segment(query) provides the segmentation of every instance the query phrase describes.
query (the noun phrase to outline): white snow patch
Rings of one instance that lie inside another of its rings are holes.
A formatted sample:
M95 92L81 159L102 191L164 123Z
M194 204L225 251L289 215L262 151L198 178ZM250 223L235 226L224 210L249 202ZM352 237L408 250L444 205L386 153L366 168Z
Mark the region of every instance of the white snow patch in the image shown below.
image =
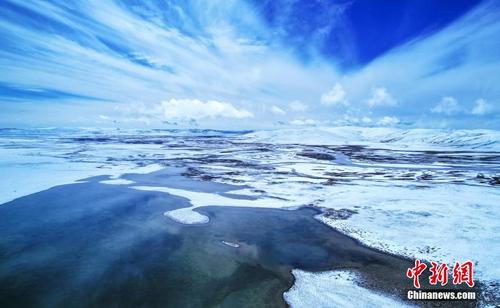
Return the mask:
M500 151L500 131L479 129L475 130L418 129L406 129L378 127L361 127L348 126L344 127L325 127L303 128L298 129L294 128L263 131L259 131L246 135L242 142L261 142L279 144L329 145L364 145L381 148L407 148L424 150L427 149L437 149L452 150L453 148L468 149L479 149Z
M442 261L452 265L455 261L473 260L476 264L475 269L476 277L486 280L499 280L500 270L497 265L499 252L495 249L483 249L487 247L500 247L500 238L495 235L500 233L500 215L497 208L500 203L500 191L488 187L464 185L438 184L431 187L421 186L410 187L384 183L371 183L367 181L351 185L330 186L325 195L332 196L322 206L333 208L345 208L359 211L347 220L336 220L319 216L320 220L371 247L413 258L418 258L430 261Z
M276 208L294 206L289 203L284 201L270 198L265 200L261 199L253 200L231 198L212 193L196 192L187 190L165 187L141 186L134 186L130 188L146 191L155 191L162 192L188 199L192 205L190 208L183 208L165 212L164 215L179 222L187 224L198 224L208 222L208 217L194 211L195 208L206 206L223 206L246 207L253 207Z
M142 174L146 174L150 173L164 169L163 165L157 164L151 164L139 167L135 167L129 170L129 172L124 172L120 174L115 174L111 176L110 175L110 179L119 179L122 174L127 173Z
M164 215L177 222L184 224L201 224L208 223L210 219L206 216L199 213L195 211L193 211L194 207L190 207L188 208L183 208L171 211L168 211L164 213Z
M119 178L117 179L113 179L101 181L99 182L103 184L114 185L129 185L135 183L134 181Z
M103 175L111 175L111 178L116 179L121 175L125 173L134 173L149 172L150 168L145 170L141 168L136 168L132 165L119 165L102 168L101 164L73 162L69 163L49 158L40 158L32 157L29 163L6 161L0 162L0 169L3 178L0 182L0 204L4 204L17 198L45 190L57 186L75 183L79 180L94 176Z
M117 179L122 175L126 173L149 173L163 168L160 164L155 164L139 167L130 162L124 161L113 165L109 164L104 164L97 160L88 162L72 161L59 157L72 149L65 148L47 141L42 144L37 144L35 141L27 143L30 146L13 148L2 147L2 143L7 143L10 141L0 140L0 174L2 174L2 181L0 181L0 205L23 196L49 189L56 186L75 183L80 180L90 177L102 175L110 175L110 179Z
M284 298L290 306L295 308L310 307L320 308L337 307L412 307L398 299L364 288L358 284L359 279L356 273L349 271L332 271L316 273L312 273L296 269L292 272L296 280L294 284L290 290L284 293Z

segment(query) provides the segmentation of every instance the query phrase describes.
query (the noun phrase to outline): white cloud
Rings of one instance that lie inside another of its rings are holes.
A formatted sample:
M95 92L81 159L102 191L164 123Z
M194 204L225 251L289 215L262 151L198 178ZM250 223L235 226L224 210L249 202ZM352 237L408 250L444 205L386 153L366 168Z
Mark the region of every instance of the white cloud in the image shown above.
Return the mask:
M299 101L295 100L296 101L292 101L289 106L292 111L297 112L303 112L307 110L308 108L309 107L305 104Z
M484 115L491 111L492 107L487 101L481 98L475 101L475 104L471 112L472 114L477 115Z
M383 106L393 106L397 105L397 102L388 91L385 87L378 87L372 89L371 96L367 101L367 103L370 107Z
M385 116L377 122L378 125L385 126L391 126L396 125L400 123L400 121L397 117L391 116Z
M204 102L197 99L171 99L168 101L163 101L161 104L161 113L165 119L194 119L196 120L209 118L211 119L220 117L241 119L244 118L253 117L252 113L244 109L239 109L235 107L230 103L211 100Z
M372 119L366 116L364 116L361 121L366 124L371 123L372 121Z
M141 101L152 109L159 110L158 103L165 98L215 98L221 102L237 102L239 106L253 112L264 123L268 118L262 105L270 106L274 104L288 110L287 104L296 99L307 101L313 100L338 78L337 73L328 65L306 66L290 53L288 48L277 48L269 29L251 5L242 0L229 1L219 0L195 3L180 1L174 9L161 11L155 1L145 1L133 6L120 5L112 1L94 1L75 4L80 15L76 19L69 6L30 0L18 1L18 5L28 8L48 19L53 19L75 30L69 35L63 32L34 29L21 20L9 19L0 20L0 36L4 41L15 42L16 48L0 48L2 81L23 88L47 89L84 96L91 96L108 102L121 102L120 109L108 114L114 119L121 117L126 105L131 109ZM82 121L102 122L96 107L86 109L81 115ZM239 121L217 121L216 125L239 126ZM160 113L146 114L157 124L161 123ZM292 105L300 112L307 110L306 104L299 103ZM57 108L47 107L45 114L55 121L48 108ZM227 112L230 114L241 116L239 112ZM133 118L138 115L132 112L128 116ZM44 50L43 55L35 51ZM10 52L15 49L24 52Z
M323 94L320 99L322 104L328 106L342 105L346 106L350 104L349 103L347 99L347 94L341 84L337 83L336 83L333 88L329 91Z
M360 121L360 119L358 117L347 114L344 114L343 117L343 123L350 125L354 124L358 124Z
M271 110L274 114L281 115L285 115L286 113L285 111L277 106L273 105L271 108Z
M303 126L312 126L317 124L317 121L311 119L307 119L301 120L302 119L291 120L290 124L294 125Z
M358 101L366 101L363 96L375 85L385 85L398 102L397 108L391 114L397 116L404 114L405 121L413 122L416 127L439 127L444 120L450 128L499 128L499 121L495 121L497 102L487 101L491 105L491 109L486 108L485 121L472 118L473 102L480 96L488 99L497 97L500 83L500 74L496 74L500 69L500 56L498 50L500 39L500 1L484 1L472 10L453 22L447 27L430 35L425 35L393 49L375 60L362 69L342 78L342 83L349 94L351 105ZM454 95L462 106L469 102L466 109L460 106L456 112L457 120L449 118L434 112L435 117L420 118L420 113L432 110L446 92ZM376 110L373 116L383 117L386 113ZM475 110L480 114L482 106Z
M84 96L91 96L107 102L84 108L72 103L65 104L68 110L81 110L78 117L57 117L59 104L45 104L39 125L43 127L44 122L74 125L87 125L87 118L99 123L108 123L96 115L103 114L114 120L126 116L135 121L140 117L133 110L125 115L126 106L132 109L140 102L144 102L151 112L143 114L156 125L161 124L163 112L158 101L174 97L216 98L220 102L238 102L236 110L243 107L260 119L248 125L260 124L273 119L266 114L274 104L295 117L283 119L301 118L301 113L307 111L307 116L321 121L338 117L336 108L318 108L313 102L324 96L323 103L343 106L348 102L353 114L361 119L367 107L396 106L389 114L397 116L404 115L406 121L419 119L422 112L431 110L444 93L450 93L469 105L456 112L437 107L436 113L455 112L469 117L454 122L436 116L437 120L427 118L418 126L434 126L445 120L457 127L499 127L492 112L497 111L493 102L472 104L478 97L497 98L500 81L500 57L497 51L500 40L500 5L498 1L485 1L446 27L429 35L415 38L401 46L397 46L369 63L346 74L332 66L335 59L312 55L311 63L306 65L275 41L275 30L268 27L254 7L243 0L203 2L180 1L174 9L161 11L155 1L143 1L144 5L125 6L112 1L77 1L75 7L33 0L16 1L16 4L65 25L76 31L49 31L42 25L33 29L21 19L1 19L0 38L12 43L0 48L2 82L24 89L45 89ZM12 118L21 109L38 110L38 102L28 102L21 107L13 104L0 114L0 120ZM374 108L370 115L374 123L388 113L382 108ZM244 122L245 121L215 121L217 125L238 126ZM468 119L484 113L484 121ZM112 102L119 103L119 108L111 110ZM72 13L78 7L78 18Z
M439 103L431 109L432 114L433 113L437 113L442 114L451 115L459 113L461 109L457 101L454 97L448 96L445 97L443 97Z

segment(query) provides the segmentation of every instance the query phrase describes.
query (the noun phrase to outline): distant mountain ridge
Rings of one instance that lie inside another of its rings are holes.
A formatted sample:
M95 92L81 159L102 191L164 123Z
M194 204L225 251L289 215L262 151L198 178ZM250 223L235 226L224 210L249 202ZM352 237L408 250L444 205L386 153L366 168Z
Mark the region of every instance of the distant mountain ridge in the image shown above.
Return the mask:
M389 128L374 128L345 126L343 127L323 127L291 128L275 130L257 131L246 135L248 141L261 142L286 143L291 143L315 145L361 145L381 147L385 148L392 147L415 149L440 149L445 148L465 150L473 150L500 151L500 131L492 130L460 130L438 129L411 129Z

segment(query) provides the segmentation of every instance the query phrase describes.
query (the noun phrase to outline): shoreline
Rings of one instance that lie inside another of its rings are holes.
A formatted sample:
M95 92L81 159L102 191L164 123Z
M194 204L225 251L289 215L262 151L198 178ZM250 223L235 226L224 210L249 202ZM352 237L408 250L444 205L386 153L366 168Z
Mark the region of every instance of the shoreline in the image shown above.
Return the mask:
M393 208L387 207L386 200L389 195L404 200L413 193L419 194L436 190L449 193L459 189L454 195L458 198L469 189L482 193L476 196L491 195L494 191L489 177L495 172L495 153L483 152L477 155L472 152L462 152L452 149L447 152L391 151L383 149L356 147L335 147L252 143L240 144L241 135L234 140L220 136L206 139L196 137L188 138L181 148L178 147L179 138L129 153L129 147L109 149L102 141L86 152L97 156L90 160L80 151L66 153L66 146L61 148L61 153L56 155L60 166L82 164L95 169L96 174L102 174L111 169L100 168L98 164L106 164L103 155L118 155L109 163L122 171L111 176L97 176L71 181L76 184L96 181L111 187L131 188L138 186L148 187L151 194L173 195L191 204L178 209L194 213L210 204L206 202L216 197L213 205L237 206L244 205L244 209L283 208L287 211L309 206L319 208L333 217L314 217L315 220L369 248L374 248L380 252L400 257L403 248L398 246L393 250L390 245L399 244L387 237L389 229L377 233L366 224L368 218L382 222L392 216L375 216L380 210L401 211L404 204ZM404 218L414 216L425 223L435 214L421 205L430 201L440 203L434 207L439 210L446 198L441 197L437 199L408 203ZM403 258L409 260L408 256L418 256L422 259L433 260L436 253L423 252L424 258L410 250ZM484 292L494 292L495 286L487 286L490 281L479 274L480 284L485 286ZM228 142L226 151L219 154L213 146L219 141ZM485 219L483 212L488 210L488 206L474 209L478 218ZM4 155L24 155L32 150L18 152L2 149ZM361 227L361 231L370 231L373 233L357 233L347 228L351 225ZM86 140L81 144L71 144L71 148L85 146L89 143L94 146L92 139ZM376 193L387 189L398 190L386 196ZM141 175L135 173L143 168L145 173L151 165L154 172ZM429 161L442 156L444 160L436 164L429 165ZM360 198L351 198L356 191L368 193ZM482 162L463 169L463 164L472 162ZM488 271L488 266L481 266L478 271ZM159 186L165 188L164 192L155 192ZM464 199L463 207L474 198ZM36 158L32 165L45 161ZM388 159L394 155L397 164ZM162 213L170 213L176 209L168 209ZM335 198L325 200L325 196L335 196ZM97 146L107 149L101 153ZM136 171L127 166L140 167ZM476 172L481 172L482 176L475 177ZM28 155L26 159L31 159L34 155ZM481 236L475 240L480 244ZM490 278L496 276L490 271ZM485 232L476 235L485 236ZM409 242L409 246L418 247ZM120 141L127 144L127 139ZM140 142L149 143L148 139ZM489 174L482 170L490 170Z

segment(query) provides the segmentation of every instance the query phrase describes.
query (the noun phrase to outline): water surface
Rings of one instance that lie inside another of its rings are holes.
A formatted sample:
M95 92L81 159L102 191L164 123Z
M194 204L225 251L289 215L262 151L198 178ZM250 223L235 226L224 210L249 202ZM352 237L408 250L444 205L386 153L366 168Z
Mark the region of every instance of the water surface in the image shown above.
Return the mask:
M87 182L61 186L20 198L0 206L0 307L84 307L95 306L118 307L208 307L285 306L282 295L293 283L292 268L314 271L348 268L355 269L380 289L389 291L403 287L408 281L401 276L410 262L367 248L312 218L319 212L311 208L288 210L245 208L209 207L197 209L210 218L210 223L201 225L182 225L164 217L163 212L190 205L186 199L158 192L138 191L127 187L101 184L95 178ZM233 248L222 241L240 245Z

